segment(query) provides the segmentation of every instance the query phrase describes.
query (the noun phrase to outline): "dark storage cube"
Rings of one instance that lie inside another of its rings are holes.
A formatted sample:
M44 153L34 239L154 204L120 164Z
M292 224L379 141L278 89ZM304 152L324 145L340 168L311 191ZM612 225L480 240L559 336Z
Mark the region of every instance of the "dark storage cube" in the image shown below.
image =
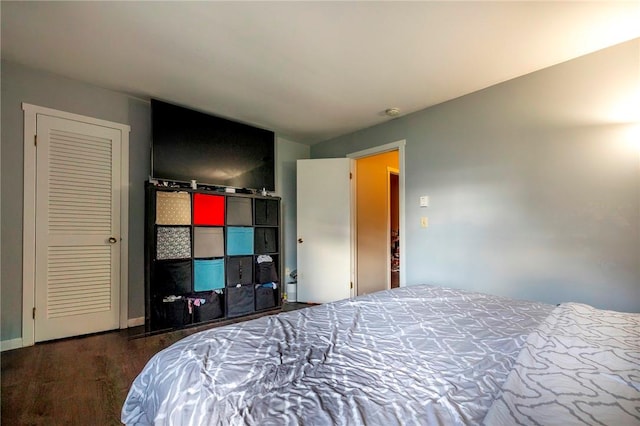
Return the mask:
M273 262L262 262L256 264L256 282L261 284L266 283L279 281L276 266Z
M254 252L257 254L269 253L273 253L278 251L277 244L277 228L256 228L254 232L255 236L254 243Z
M152 321L152 326L154 330L168 328L182 327L191 323L191 316L188 309L188 303L186 299L182 299L169 302L164 302L162 298L158 298L153 302Z
M226 276L226 286L234 286L238 284L253 284L253 258L249 255L244 257L227 257Z
M205 304L201 304L200 306L193 306L193 322L199 322L209 321L214 319L221 318L224 314L223 304L224 294L220 294L213 292L209 294L199 297L206 300Z
M194 213L193 211L194 218L193 223L196 225L224 225L225 209L225 196L211 195L196 193L194 196Z
M220 257L224 256L224 229L221 227L194 227L194 257L199 258Z
M255 290L255 307L256 311L272 308L277 305L276 299L277 295L277 290L272 288L259 286Z
M223 288L225 284L224 263L224 259L196 259L194 262L194 291L208 291Z
M254 286L252 284L236 287L229 287L226 289L227 297L227 317L239 316L249 314L255 311L254 302Z
M182 259L191 257L191 235L189 227L180 227L158 226L156 230L156 259L160 260L173 259Z
M240 255L250 255L254 253L254 228L250 227L226 227L227 235L227 256Z
M249 198L227 196L227 218L226 225L244 225L249 226L253 225L252 206L252 200Z
M153 295L167 296L188 293L192 291L192 277L191 260L181 260L177 261L155 261L153 265L152 278L153 285L152 292Z
M255 225L278 226L278 200L255 199Z
M258 310L264 312L281 306L282 290L258 286L273 282L284 285L279 276L282 266L282 214L280 198L261 194L220 192L209 189L184 189L147 183L145 194L145 266L145 291L146 331L165 331L187 326L195 322L201 323L250 315ZM270 263L258 264L257 258L268 259Z

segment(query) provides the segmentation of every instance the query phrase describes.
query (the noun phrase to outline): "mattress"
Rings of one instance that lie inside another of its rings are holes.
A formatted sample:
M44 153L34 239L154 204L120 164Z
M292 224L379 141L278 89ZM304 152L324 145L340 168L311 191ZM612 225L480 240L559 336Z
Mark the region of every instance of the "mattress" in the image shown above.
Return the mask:
M435 425L473 425L481 423L498 395L529 334L552 312L554 306L431 286L410 286L266 317L200 332L178 342L154 356L133 383L123 407L121 419L127 425L167 424L182 425Z

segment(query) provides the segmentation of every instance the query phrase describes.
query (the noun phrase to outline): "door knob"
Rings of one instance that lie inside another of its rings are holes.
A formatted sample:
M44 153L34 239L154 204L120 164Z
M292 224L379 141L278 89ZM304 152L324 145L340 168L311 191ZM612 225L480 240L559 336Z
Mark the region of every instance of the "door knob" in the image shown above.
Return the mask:
M303 239L302 238L298 238L297 242L298 240L298 243L303 243Z
M110 237L108 240L109 243L111 244L115 244L117 241L118 240L114 237Z

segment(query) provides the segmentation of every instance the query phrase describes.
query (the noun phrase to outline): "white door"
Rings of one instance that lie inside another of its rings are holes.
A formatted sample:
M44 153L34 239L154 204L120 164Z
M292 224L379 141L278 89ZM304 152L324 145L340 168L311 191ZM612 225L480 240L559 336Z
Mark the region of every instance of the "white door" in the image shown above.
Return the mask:
M36 181L35 313L35 342L119 328L120 278L120 165L122 138L120 130L73 120L37 114Z
M297 160L297 233L298 237L297 262L298 271L297 284L297 301L309 303L324 303L351 297L351 187L350 183L351 159L347 158Z

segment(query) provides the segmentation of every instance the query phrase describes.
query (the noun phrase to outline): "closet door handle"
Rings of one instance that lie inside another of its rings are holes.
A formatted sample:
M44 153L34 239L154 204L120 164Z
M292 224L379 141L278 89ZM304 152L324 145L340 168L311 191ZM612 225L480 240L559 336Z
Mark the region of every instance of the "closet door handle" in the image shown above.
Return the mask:
M117 238L113 237L110 237L108 240L109 243L111 244L115 244L117 242Z

